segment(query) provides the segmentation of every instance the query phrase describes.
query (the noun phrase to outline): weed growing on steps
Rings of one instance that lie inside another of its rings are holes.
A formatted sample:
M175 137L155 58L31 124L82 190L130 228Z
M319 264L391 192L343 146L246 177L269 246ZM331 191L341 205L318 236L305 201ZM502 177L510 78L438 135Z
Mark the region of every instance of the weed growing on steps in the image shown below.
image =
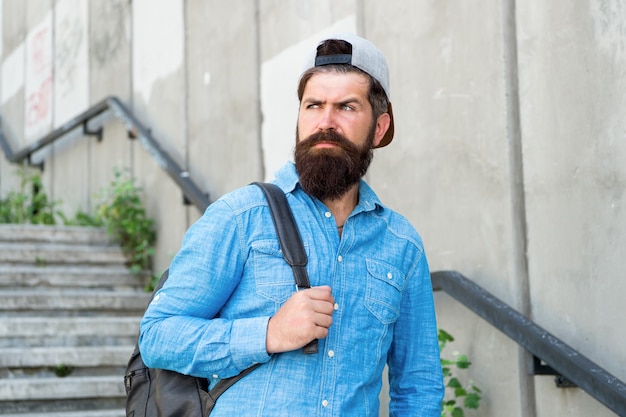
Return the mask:
M39 172L31 169L22 168L16 172L20 179L20 186L18 190L9 192L5 198L0 198L0 223L17 223L44 224L51 225L56 223L56 217L60 217L60 212L55 209L57 202L50 201L43 189L43 185Z
M119 243L127 259L131 272L138 274L142 272L152 270L152 260L156 238L154 220L147 216L141 197L141 189L135 183L126 170L116 169L113 180L108 187L101 192L102 203L97 206L96 217L102 220L109 233L115 241Z
M132 273L139 274L151 271L156 235L154 220L148 217L142 203L141 190L135 183L126 170L115 169L114 178L108 187L99 193L95 214L79 212L71 219L55 208L60 201L51 201L45 191L38 171L24 167L16 172L21 179L19 190L8 192L5 198L0 199L0 223L36 224L53 225L58 224L101 227L105 227L115 242L119 244L127 260L127 264ZM147 284L149 290L154 277Z
M56 376L62 378L68 376L74 371L75 367L67 365L63 363L60 364L55 366L56 367L48 368L53 372L54 372Z
M441 358L441 364L444 377L444 382L446 389L446 396L443 401L441 417L465 417L464 409L478 409L481 398L481 390L469 381L470 386L466 388L456 376L452 372L454 367L461 370L469 368L471 364L467 356L454 352L454 359L447 359ZM438 336L440 352L442 352L448 343L454 341L454 337L444 330L439 329Z

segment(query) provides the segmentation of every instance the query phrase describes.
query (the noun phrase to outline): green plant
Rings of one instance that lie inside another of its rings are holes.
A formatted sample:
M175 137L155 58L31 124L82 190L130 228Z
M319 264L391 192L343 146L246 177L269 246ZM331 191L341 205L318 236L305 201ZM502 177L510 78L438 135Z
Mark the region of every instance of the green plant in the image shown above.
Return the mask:
M92 226L99 227L103 225L102 220L97 217L82 212L78 212L73 219L68 218L65 214L60 211L55 209L60 201L51 201L45 192L40 172L26 167L22 167L16 170L16 174L20 179L19 191L9 191L5 198L0 198L0 223L15 224L22 224L26 223L35 224L55 225L60 219L64 225L71 225Z
M6 197L0 200L0 223L57 224L57 217L66 225L105 227L115 242L119 244L126 258L131 272L138 274L151 270L151 264L156 236L154 221L147 216L141 200L141 189L137 187L126 171L116 169L109 189L105 189L100 192L100 202L97 206L95 215L78 211L74 218L69 218L55 208L59 202L50 200L45 192L39 171L21 167L17 172L21 179L19 191L9 191ZM150 276L145 288L150 291L158 280L158 277ZM45 260L37 259L38 265L45 265Z
M109 233L121 247L131 271L136 274L151 270L156 234L153 220L147 216L141 200L141 188L137 187L127 170L117 169L109 188L100 193L103 200L97 207L97 218L102 220Z
M154 274L147 279L146 284L144 289L148 292L152 292L156 287L157 286L160 279L160 277L164 271L160 274Z
M64 216L62 212L58 214L62 217L64 225L84 226L91 227L100 227L104 226L104 220L97 215L93 215L80 211L78 211L73 219L69 219Z
M16 173L21 178L19 191L10 191L5 198L0 199L0 223L13 223L50 224L56 224L56 218L60 213L54 209L58 202L49 200L44 190L40 174L36 171L25 168L20 168Z
M60 364L50 369L55 373L56 377L65 377L69 375L73 372L75 368L73 366L69 366L63 363Z
M454 359L448 359L441 358L441 363L446 391L446 396L443 401L441 417L464 417L465 414L464 409L478 409L481 398L481 390L476 386L470 382L469 388L466 388L456 376L452 372L453 368L464 370L469 368L471 364L467 356L454 352ZM444 330L439 328L438 334L439 346L441 353L448 343L454 341L454 337Z

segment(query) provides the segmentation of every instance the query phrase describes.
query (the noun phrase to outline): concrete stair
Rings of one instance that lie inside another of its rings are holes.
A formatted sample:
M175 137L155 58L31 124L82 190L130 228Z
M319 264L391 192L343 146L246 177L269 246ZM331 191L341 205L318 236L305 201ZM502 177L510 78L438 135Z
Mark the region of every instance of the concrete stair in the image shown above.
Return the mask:
M0 225L0 416L23 417L124 417L125 392L123 382L123 373L137 337L139 322L150 296L143 288L145 279L130 274L119 247L111 242L105 230L99 228L21 225Z

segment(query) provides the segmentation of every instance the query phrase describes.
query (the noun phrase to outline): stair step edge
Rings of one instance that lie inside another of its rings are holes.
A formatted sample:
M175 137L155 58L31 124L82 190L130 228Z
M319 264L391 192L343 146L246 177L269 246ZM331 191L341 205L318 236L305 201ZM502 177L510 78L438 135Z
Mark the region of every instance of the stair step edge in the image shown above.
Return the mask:
M2 417L126 417L126 413L124 409L113 409L111 410L87 410L73 411L51 412L41 413L43 412L31 413L9 414L2 414Z
M0 337L6 338L9 337L53 337L61 334L67 336L132 336L138 333L141 316L133 316L125 317L73 317L69 318L65 317L59 318L43 317L8 317L0 319Z
M107 346L53 347L17 348L0 348L0 367L13 368L29 368L54 367L62 364L71 367L123 366L127 363L134 349L134 346L124 345L126 346Z
M96 244L111 243L112 239L104 228L93 227L73 226L47 225L15 224L2 224L0 227L0 241L17 242L70 242Z
M0 379L0 401L15 401L38 400L61 399L102 398L122 397L126 396L123 381L123 376L102 376L98 377L74 377L56 378L10 379Z

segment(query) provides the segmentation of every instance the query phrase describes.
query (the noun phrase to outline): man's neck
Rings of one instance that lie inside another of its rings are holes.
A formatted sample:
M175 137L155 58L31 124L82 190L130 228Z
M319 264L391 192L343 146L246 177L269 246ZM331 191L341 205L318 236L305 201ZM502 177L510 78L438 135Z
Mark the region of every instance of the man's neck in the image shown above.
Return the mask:
M327 199L322 201L330 210L334 216L338 227L343 227L343 225L358 203L359 197L359 184L357 183L341 196L337 199Z

